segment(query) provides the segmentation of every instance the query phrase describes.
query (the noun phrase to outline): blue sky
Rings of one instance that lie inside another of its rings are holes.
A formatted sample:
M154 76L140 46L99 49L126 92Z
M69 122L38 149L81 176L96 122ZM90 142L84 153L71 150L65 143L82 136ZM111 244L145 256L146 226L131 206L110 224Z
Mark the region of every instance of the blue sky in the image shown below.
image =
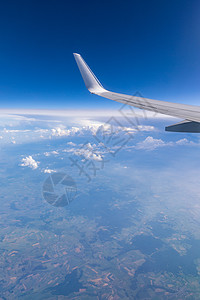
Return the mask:
M200 2L195 0L169 1L55 1L36 1L9 0L1 2L0 7L0 107L47 108L116 108L117 104L105 99L90 95L85 88L71 53L76 52L80 53L105 87L112 90L124 93L133 94L138 91L146 97L190 104L199 104L200 94L199 84L200 72Z

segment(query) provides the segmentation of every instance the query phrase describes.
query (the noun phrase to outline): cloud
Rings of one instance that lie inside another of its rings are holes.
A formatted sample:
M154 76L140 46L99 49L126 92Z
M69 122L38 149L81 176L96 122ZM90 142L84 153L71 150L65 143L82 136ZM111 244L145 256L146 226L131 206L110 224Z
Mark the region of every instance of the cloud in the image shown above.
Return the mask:
M188 140L185 138L179 140L174 142L170 141L171 142L166 142L161 139L156 139L151 136L148 136L144 141L137 143L138 144L134 147L137 149L150 150L155 150L155 149L160 147L175 146L199 146L199 144Z
M74 146L76 146L76 144L72 142L68 142L67 145Z
M8 129L4 128L3 132L6 133L22 133L29 132L32 130L27 130L29 129L25 130L12 129Z
M49 174L56 172L55 170L49 169L47 168L43 170L44 173L48 173Z
M154 126L144 125L139 125L138 127L139 131L155 131L156 130Z
M52 153L53 155L57 155L60 153L56 150L50 152L46 152L43 154L47 157L49 157Z
M50 156L50 152L46 152L43 154L47 157Z
M73 118L73 124L72 120L68 122L61 120L60 121L54 120L41 120L41 118L32 118L28 117L11 115L4 115L7 119L6 124L0 122L0 134L3 138L1 142L5 144L11 143L12 136L18 145L19 144L46 139L56 139L60 137L74 137L93 136L97 134L100 136L109 136L113 134L118 135L122 135L133 134L137 132L137 128L133 126L123 126L124 120L116 120L113 115L110 119L113 122L103 122L99 120L92 120L87 117L87 119L81 118ZM153 126L139 125L138 127L140 131L151 131L155 128ZM17 122L12 122L16 119L17 117ZM74 146L76 145L70 144L68 146ZM55 121L58 125L55 125Z
M25 158L24 158L21 160L22 162L23 163L19 166L25 166L29 167L33 169L37 169L39 164L40 163L36 161L31 157L33 156L29 156Z
M155 127L154 126L144 125L136 125L138 126L128 127L122 127L121 130L125 131L123 132L127 132L131 133L143 131L146 132L152 131L156 131Z
M105 135L113 134L113 130L117 133L123 132L126 133L130 133L139 131L151 131L155 128L152 126L141 126L143 125L138 126L139 129L133 127L133 128L126 127L122 126L118 126L118 123L114 124L104 123L99 121L83 120L82 120L79 125L81 127L72 127L67 129L63 126L52 128L51 131L52 136L62 137L63 136L89 135L93 135L97 134L97 132L101 134L107 134Z
M51 152L52 154L57 155L59 154L59 152L54 150L54 151Z
M155 139L151 136L148 136L144 141L137 143L138 144L134 147L137 149L149 150L153 150L159 147L170 146L174 145L173 144L173 142L165 142L161 139Z
M56 136L60 137L63 136L70 136L70 135L74 136L75 134L80 132L80 128L76 127L71 127L71 129L64 129L60 127L58 127L51 129L52 135L52 136Z
M81 127L77 127L73 126L70 128L66 129L66 127L65 126L55 127L57 128L52 128L51 131L52 136L62 137L63 136L72 136L81 135L92 134L92 135L96 134L97 131L100 130L103 132L107 130L111 126L108 124L104 123L96 121L96 122L88 120L83 120L79 126Z
M48 133L49 131L49 129L42 129L40 128L33 131L36 133Z
M85 132L89 132L91 134L96 134L97 131L101 129L101 130L105 131L106 130L110 127L110 124L98 121L96 121L85 119L87 120L83 120L79 121L80 124L83 131Z
M195 143L191 141L189 141L185 138L181 139L177 141L176 142L177 145L195 145Z
M65 152L70 152L77 156L81 156L83 159L90 160L101 161L103 160L103 156L99 150L96 144L91 145L91 143L86 143L88 144L80 144L79 147L81 148L72 148L68 150L66 149L62 151Z

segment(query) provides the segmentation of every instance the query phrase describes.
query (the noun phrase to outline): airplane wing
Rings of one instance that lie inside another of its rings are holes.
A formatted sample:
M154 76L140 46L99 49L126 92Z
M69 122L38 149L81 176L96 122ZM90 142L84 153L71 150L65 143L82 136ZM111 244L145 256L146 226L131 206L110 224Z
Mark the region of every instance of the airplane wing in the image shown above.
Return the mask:
M90 93L122 103L136 107L142 109L176 117L183 119L185 120L181 122L170 126L165 128L166 131L183 132L200 132L200 106L187 105L151 99L112 92L105 89L104 88L91 70L83 59L80 54L74 53L74 56L77 64L86 86Z

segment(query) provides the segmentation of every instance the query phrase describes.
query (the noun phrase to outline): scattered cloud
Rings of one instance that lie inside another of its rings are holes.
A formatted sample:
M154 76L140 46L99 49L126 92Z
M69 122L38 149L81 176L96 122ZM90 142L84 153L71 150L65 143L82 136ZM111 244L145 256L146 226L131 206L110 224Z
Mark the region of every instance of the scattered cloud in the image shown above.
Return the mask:
M6 133L22 133L29 132L32 130L28 130L27 128L27 130L23 130L19 129L21 130L17 129L8 129L4 128L3 132Z
M45 173L52 174L50 173L55 173L57 171L50 169L46 168L46 170L45 168L43 172Z
M47 157L49 157L51 155L57 155L60 153L56 150L53 151L47 152L46 152L43 154Z
M70 135L74 136L75 134L80 132L80 128L76 127L71 127L71 129L67 129L59 127L58 127L51 129L52 135L53 136L59 136L57 137L66 136L70 136Z
M46 152L43 154L47 157L50 156L50 152Z
M60 153L57 151L52 151L51 153L55 155L58 155Z
M72 127L67 129L64 127L60 127L52 128L51 131L51 135L53 136L60 137L67 136L86 135L88 134L93 135L97 134L97 132L101 134L107 134L105 135L113 134L113 130L114 132L115 130L116 134L123 133L135 133L139 131L155 131L155 126L139 125L134 127L119 126L118 123L114 124L105 123L97 121L83 120L82 119L81 124L78 125L81 127Z
M138 127L140 132L141 131L154 131L157 129L153 126L145 125L140 125Z
M102 155L100 153L96 148L96 144L92 145L89 143L87 143L87 144L80 148L74 151L74 154L80 156L81 156L88 160L88 159L98 161L102 161L103 159Z
M137 125L139 126L127 127L122 127L122 129L123 131L132 133L144 131L144 132L155 131L156 131L156 128L154 126L142 125Z
M96 134L97 131L100 130L104 131L108 129L110 126L111 125L100 121L95 121L87 119L86 119L84 120L79 121L79 122L81 126L81 130L82 128L83 132L88 132L92 134Z
M45 139L53 139L61 137L76 137L91 136L96 134L108 136L113 134L113 131L117 135L126 134L135 134L138 130L133 126L125 126L120 118L120 122L115 122L116 118L114 116L111 118L114 123L113 125L108 122L104 122L97 120L91 120L88 115L88 119L73 118L73 123L54 120L41 120L40 118L23 117L12 115L6 115L5 113L4 117L6 117L6 124L0 122L0 135L3 138L2 143L6 144L12 142L11 140L12 136L18 145L19 144ZM153 131L155 127L144 125L138 125L139 131ZM76 146L72 141L67 145L72 146ZM55 126L55 122L60 124L57 126ZM17 118L17 123L13 122ZM47 123L45 125L44 121ZM122 124L123 126L119 125Z
M144 141L137 143L135 147L136 149L151 150L155 150L156 148L170 146L198 146L200 145L199 143L195 143L192 141L187 140L189 139L184 138L174 142L170 141L170 142L163 141L162 139L156 139L151 136L148 136Z
M68 142L67 145L72 146L76 146L76 144L72 142Z
M153 150L159 147L170 146L174 145L173 144L172 142L165 142L161 139L155 139L151 136L148 136L144 141L137 143L138 144L134 147L137 149L152 150Z
M181 139L177 141L176 142L177 145L199 145L194 143L195 142L189 141L187 140L189 139L184 138L182 139Z
M33 156L27 156L29 157L22 158L21 162L22 160L22 162L20 166L30 167L32 169L37 169L39 164L40 163L36 161L31 157Z

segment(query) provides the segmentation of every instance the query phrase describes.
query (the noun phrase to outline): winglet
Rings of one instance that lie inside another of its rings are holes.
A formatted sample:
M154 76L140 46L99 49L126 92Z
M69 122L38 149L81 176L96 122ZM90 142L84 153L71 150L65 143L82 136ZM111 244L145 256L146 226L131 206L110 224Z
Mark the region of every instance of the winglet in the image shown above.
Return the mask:
M83 59L80 54L74 53L73 54L75 59L81 74L85 84L88 90L92 93L97 94L105 91L105 90L99 81L86 63Z

